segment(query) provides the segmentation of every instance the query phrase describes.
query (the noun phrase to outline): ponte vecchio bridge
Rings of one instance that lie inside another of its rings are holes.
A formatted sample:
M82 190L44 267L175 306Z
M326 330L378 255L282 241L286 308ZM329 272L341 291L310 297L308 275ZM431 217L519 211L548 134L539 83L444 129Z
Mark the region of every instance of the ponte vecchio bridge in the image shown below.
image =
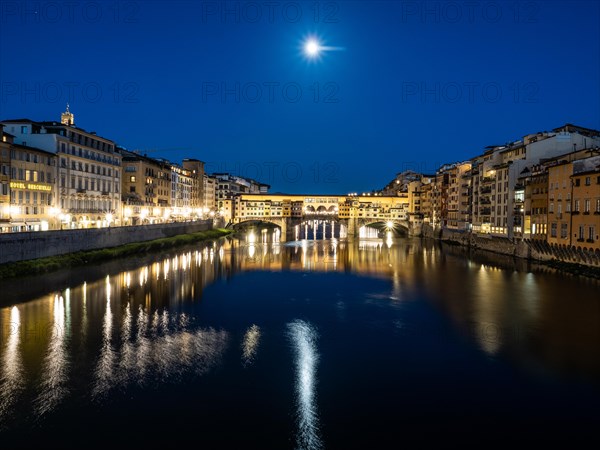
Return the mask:
M224 201L221 210L226 221L234 225L255 221L269 222L281 228L281 240L290 240L302 238L302 225L307 223L318 224L330 224L329 228L323 227L324 232L333 234L338 226L337 230L340 237L363 237L366 227L379 224L407 235L419 235L421 226L421 220L419 214L412 214L408 196L387 197L383 196L361 196L258 194L239 194L232 199Z

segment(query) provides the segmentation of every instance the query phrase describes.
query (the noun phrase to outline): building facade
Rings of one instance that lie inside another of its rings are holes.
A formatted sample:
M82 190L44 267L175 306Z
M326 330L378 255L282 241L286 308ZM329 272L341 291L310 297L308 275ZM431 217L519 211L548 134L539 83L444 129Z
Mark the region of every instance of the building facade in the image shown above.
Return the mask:
M99 227L121 224L121 157L113 141L99 136L94 132L90 132L74 126L74 116L68 109L61 115L61 122L37 122L27 119L7 120L3 122L6 131L14 136L14 142L20 145L37 148L58 155L58 168L56 177L59 214L62 228L82 228Z
M171 177L171 166L161 161L133 152L122 150L122 164L123 168L122 185L123 221L125 225L135 225L149 223L161 223L170 221Z

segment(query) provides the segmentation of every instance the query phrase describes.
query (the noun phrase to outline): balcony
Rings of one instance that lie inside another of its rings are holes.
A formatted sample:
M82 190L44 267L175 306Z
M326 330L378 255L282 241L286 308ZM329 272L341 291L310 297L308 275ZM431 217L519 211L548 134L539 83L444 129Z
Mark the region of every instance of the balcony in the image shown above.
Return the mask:
M480 189L480 193L483 194L488 194L492 192L492 188L491 186L487 186L485 187L481 187Z
M489 199L483 198L479 200L479 203L482 204L487 205L491 204L491 201Z
M490 183L495 182L495 177L486 176L488 177L482 177L482 183Z
M590 239L592 238L588 239L585 241L588 243L594 243L594 239Z
M102 191L101 194L103 196L109 196L110 194L110 192L108 191Z
M94 209L90 208L71 208L66 211L71 214L104 214L108 213L115 214L115 210Z
M76 188L76 192L79 194L84 194L88 191L87 190L82 188L78 188L77 190Z

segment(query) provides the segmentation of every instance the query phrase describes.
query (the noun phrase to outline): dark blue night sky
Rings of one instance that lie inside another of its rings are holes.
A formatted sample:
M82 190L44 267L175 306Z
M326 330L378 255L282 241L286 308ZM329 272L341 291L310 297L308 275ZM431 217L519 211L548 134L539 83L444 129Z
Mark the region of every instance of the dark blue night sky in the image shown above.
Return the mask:
M82 2L18 2L6 0L0 3L1 84L0 119L27 117L36 120L57 120L69 101L78 126L112 139L128 149L138 149L176 161L189 156L207 161L207 171L231 171L272 184L272 191L338 193L359 192L383 186L398 172L409 168L431 173L442 163L468 158L480 153L483 147L521 138L524 134L552 129L566 123L600 129L600 3L591 1L475 2L259 2L164 2L160 1ZM325 52L318 61L308 61L301 52L302 40L311 34L319 38L321 45L344 48Z

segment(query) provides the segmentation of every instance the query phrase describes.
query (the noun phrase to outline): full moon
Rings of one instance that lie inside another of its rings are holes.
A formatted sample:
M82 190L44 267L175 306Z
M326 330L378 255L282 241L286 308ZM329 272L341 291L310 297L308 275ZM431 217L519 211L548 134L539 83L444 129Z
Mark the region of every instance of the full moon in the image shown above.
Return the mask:
M306 55L310 58L314 58L318 56L321 50L321 47L319 43L314 38L310 38L305 42L304 47L304 51Z

